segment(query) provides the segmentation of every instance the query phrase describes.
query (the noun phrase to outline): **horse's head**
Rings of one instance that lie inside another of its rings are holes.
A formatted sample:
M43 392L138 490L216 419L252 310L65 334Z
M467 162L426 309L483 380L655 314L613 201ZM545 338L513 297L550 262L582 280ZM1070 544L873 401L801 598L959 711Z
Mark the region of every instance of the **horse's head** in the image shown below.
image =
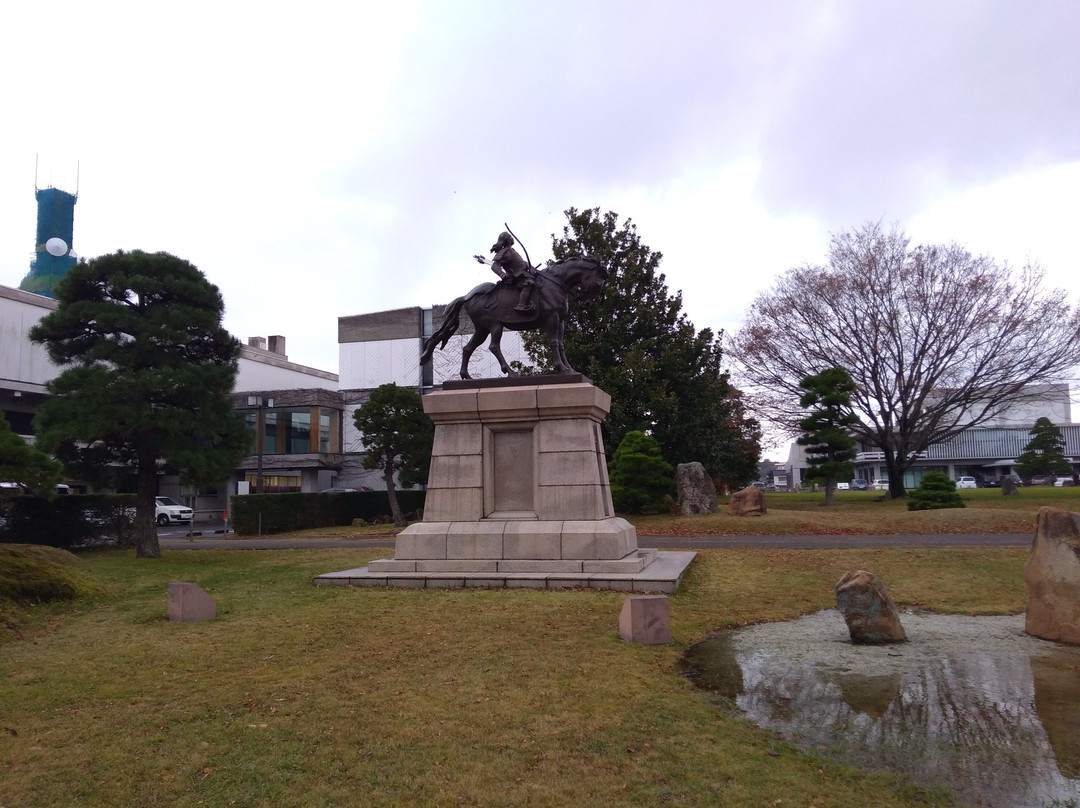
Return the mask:
M577 258L582 267L582 273L576 285L577 292L581 300L588 302L596 298L600 293L609 274L602 262L591 256Z

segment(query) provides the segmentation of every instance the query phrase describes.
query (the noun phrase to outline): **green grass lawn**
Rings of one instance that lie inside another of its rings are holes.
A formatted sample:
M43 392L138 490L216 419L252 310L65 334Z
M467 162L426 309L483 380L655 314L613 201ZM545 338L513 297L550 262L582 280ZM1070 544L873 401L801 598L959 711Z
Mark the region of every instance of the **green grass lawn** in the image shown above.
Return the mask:
M879 492L837 491L835 505L824 507L824 493L766 493L767 514L759 517L730 517L725 510L729 497L720 497L720 507L716 514L688 517L665 515L627 517L642 534L688 535L816 535L995 533L1033 533L1038 508L1048 506L1080 512L1080 487L1035 486L1021 489L1019 496L1004 497L999 489L962 490L966 508L908 512L905 500L888 500ZM394 536L398 530L392 525L357 527L345 526L306 531L301 535L323 538L336 537L384 538Z
M681 649L722 627L787 618L834 605L833 585L845 570L864 567L879 574L900 603L975 614L1022 611L1024 548L701 552L671 605L674 646L648 647L620 642L616 624L625 593L595 591L347 589L314 587L310 580L319 573L361 565L385 550L167 551L161 560L135 560L130 551L84 553L75 570L100 584L104 593L63 605L30 607L31 618L0 649L0 806L246 806L461 805L610 806L905 806L949 803L938 791L917 789L889 776L861 772L818 761L748 723L679 676ZM178 625L165 620L167 583L180 580L198 583L217 600L217 620Z
M834 505L824 507L824 493L770 493L765 495L767 513L760 517L738 517L726 515L725 508L728 497L721 497L717 514L691 517L653 516L636 517L632 520L639 532L655 534L783 535L792 534L912 534L969 533L1033 533L1036 513L1040 507L1049 506L1080 512L1080 487L1035 486L1020 489L1018 496L1003 496L1001 489L971 489L961 491L965 508L910 512L904 500L888 500L881 492L837 491Z

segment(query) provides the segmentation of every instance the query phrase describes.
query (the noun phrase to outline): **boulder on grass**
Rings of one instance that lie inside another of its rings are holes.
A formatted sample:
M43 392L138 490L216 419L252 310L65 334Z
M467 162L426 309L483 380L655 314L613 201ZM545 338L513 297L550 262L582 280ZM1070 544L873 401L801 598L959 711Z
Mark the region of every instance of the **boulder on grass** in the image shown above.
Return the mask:
M678 511L683 515L697 515L714 513L717 509L717 493L714 483L700 462L677 464L676 471L676 476L678 499Z
M876 645L903 642L907 641L906 633L901 624L896 606L880 579L873 573L863 570L846 572L836 586L837 609L842 613L848 628L851 641L856 644L869 644Z
M753 486L749 486L731 495L727 510L727 514L737 516L760 516L766 513L764 494L760 488Z
M1041 507L1037 515L1035 537L1025 567L1025 579L1027 590L1026 632L1033 636L1063 643L1080 644L1080 515L1056 508Z

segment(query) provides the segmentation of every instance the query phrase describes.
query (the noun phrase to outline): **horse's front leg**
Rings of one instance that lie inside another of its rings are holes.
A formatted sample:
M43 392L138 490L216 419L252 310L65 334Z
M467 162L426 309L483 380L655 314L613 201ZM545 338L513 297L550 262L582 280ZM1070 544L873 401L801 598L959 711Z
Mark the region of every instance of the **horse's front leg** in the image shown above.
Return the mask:
M500 325L493 328L491 332L491 340L488 348L497 360L503 373L509 376L518 376L519 374L511 369L505 359L501 350L501 337L504 329Z
M560 374L569 374L575 372L565 356L563 339L564 329L564 321L558 316L549 321L547 327L550 351L555 365L556 372Z
M489 335L487 331L478 328L473 336L463 349L462 360L460 370L460 377L463 379L471 379L468 369L469 362L472 355L476 349L484 340Z

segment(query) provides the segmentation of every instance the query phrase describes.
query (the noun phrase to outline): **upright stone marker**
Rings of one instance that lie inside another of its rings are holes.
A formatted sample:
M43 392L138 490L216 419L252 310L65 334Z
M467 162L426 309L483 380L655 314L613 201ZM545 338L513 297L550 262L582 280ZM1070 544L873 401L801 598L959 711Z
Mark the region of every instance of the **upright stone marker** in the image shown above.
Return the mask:
M1026 632L1034 636L1063 643L1080 644L1080 515L1056 508L1041 507L1037 515L1035 536L1025 568L1025 579L1027 590Z
M718 503L715 485L700 461L676 465L676 476L679 512L683 515L695 515L710 514L716 512Z
M619 637L625 641L643 644L668 644L672 642L670 627L670 612L669 599L664 595L629 596L624 600L619 619Z
M193 622L211 620L216 617L216 605L214 601L207 593L194 583L182 582L172 582L168 584L167 597L167 615L169 620L175 622Z

